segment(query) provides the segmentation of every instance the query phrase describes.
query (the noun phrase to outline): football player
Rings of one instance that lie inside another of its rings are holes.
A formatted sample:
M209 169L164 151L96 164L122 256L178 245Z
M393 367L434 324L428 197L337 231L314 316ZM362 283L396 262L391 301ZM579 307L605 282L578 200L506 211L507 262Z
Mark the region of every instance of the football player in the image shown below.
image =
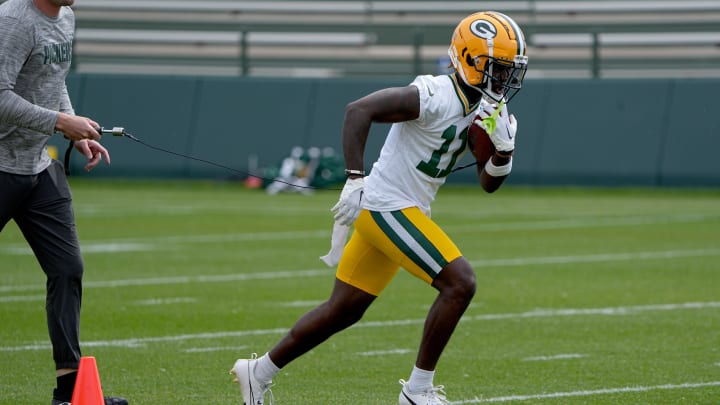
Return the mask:
M511 171L517 124L507 111L506 105L521 88L527 66L526 45L522 31L510 17L495 11L474 13L462 20L454 31L449 52L454 72L448 75L421 75L407 86L380 90L347 104L342 132L342 141L348 179L333 210L334 215L333 248L322 260L331 265L338 264L334 287L329 299L301 317L288 333L264 356L237 360L230 372L236 375L246 405L262 405L273 378L278 371L334 334L356 323L402 267L437 290L438 294L427 315L415 363L408 380L399 380L402 386L399 398L400 405L432 405L448 403L441 386L434 385L433 378L439 358L477 289L474 271L453 241L430 217L430 205L439 189L467 149L467 130L475 119L488 133L497 151L487 162L478 166L481 186L487 192L495 191ZM379 156L368 175L364 167L364 148L372 122L393 123ZM344 243L351 224L355 229L348 243Z

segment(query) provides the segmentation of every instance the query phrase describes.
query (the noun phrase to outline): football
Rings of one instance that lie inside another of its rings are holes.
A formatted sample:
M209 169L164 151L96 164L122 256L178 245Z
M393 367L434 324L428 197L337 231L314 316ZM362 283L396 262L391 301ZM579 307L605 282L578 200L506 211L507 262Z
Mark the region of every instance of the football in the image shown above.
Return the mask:
M485 130L473 121L468 129L467 139L469 148L476 160L483 166L487 161L495 152L495 148L490 138Z

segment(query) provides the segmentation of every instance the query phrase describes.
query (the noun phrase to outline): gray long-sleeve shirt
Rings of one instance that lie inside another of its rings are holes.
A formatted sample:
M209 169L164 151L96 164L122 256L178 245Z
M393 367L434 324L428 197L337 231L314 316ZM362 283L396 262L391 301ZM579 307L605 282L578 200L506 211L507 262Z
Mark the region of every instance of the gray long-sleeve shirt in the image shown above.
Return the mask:
M38 174L50 166L51 160L47 151L47 143L55 128L58 111L74 114L65 83L71 63L75 21L73 11L68 7L62 7L58 18L48 17L34 5L33 0L10 0L0 4L0 171L24 175Z

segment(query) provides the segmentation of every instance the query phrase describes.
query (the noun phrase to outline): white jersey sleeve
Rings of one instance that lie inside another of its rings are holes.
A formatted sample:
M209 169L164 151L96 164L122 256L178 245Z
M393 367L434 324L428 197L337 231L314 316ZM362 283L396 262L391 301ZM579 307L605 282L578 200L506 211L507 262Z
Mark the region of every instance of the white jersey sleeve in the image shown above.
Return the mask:
M365 182L364 199L363 208L375 211L392 211L416 206L429 215L431 203L440 187L467 150L466 145L467 128L472 120L474 110L478 105L468 105L468 99L453 76L434 76L427 75L418 77L410 84L418 88L420 111L417 119L393 124L378 158Z

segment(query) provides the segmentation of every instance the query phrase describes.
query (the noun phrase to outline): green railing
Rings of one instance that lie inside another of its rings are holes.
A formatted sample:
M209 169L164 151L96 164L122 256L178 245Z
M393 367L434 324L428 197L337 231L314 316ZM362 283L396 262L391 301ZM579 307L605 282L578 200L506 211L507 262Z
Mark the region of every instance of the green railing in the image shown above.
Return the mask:
M720 0L658 0L602 1L589 0L473 1L248 1L226 0L202 1L176 0L77 0L75 7L78 28L74 64L79 72L242 76L341 77L408 77L423 73L436 73L444 67L447 46L454 27L460 19L481 7L507 13L523 27L529 44L530 78L683 77L720 77Z

